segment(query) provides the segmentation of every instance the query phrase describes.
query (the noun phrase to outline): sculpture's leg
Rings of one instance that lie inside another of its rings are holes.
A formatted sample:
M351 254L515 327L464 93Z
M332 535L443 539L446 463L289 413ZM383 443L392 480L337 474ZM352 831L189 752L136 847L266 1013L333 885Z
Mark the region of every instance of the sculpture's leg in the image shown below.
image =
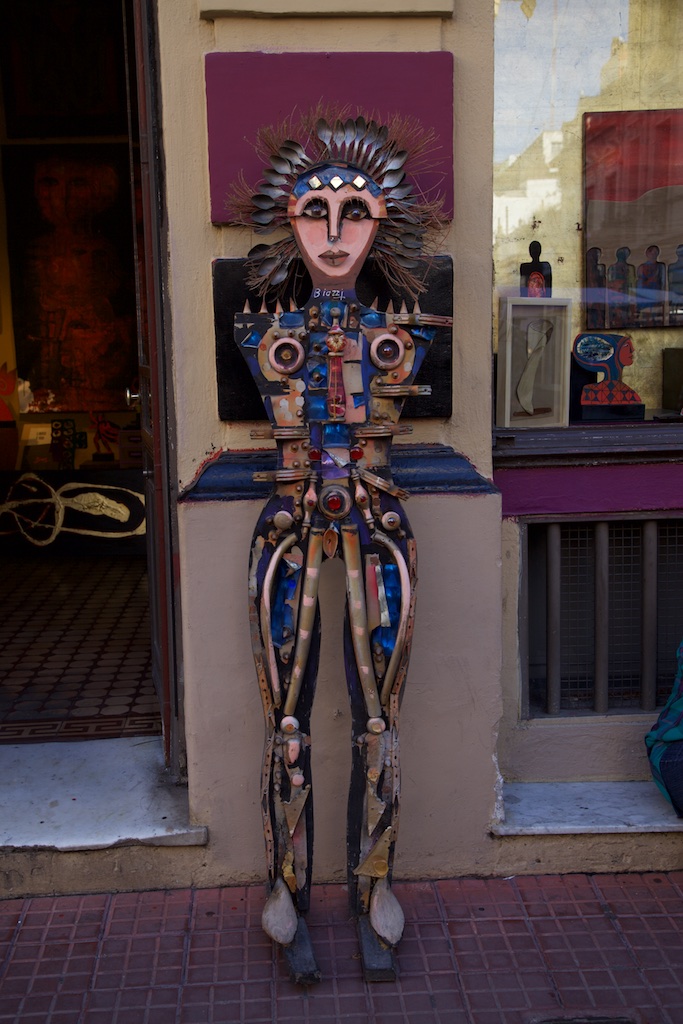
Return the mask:
M401 508L394 502L388 508L400 514L401 530L392 537L376 530L371 536L361 523L358 528L342 528L347 576L348 599L345 632L345 664L353 717L352 775L349 795L347 840L349 889L351 910L358 917L360 946L365 976L369 980L393 980L397 970L392 950L401 938L404 916L390 886L399 815L400 785L398 714L407 669L412 633L416 578L415 546ZM353 587L359 558L363 566L361 598ZM367 651L373 671L370 684L366 678ZM378 715L375 698L378 694L380 706Z
M318 666L320 631L317 596L322 547L322 531L314 529L303 538L299 529L286 534L268 529L273 507L269 505L257 528L252 549L250 576L250 613L253 649L266 720L266 737L262 775L261 797L270 887L262 918L263 928L277 944L283 946L293 980L307 985L321 979L301 915L309 907L313 844L310 742L310 718Z

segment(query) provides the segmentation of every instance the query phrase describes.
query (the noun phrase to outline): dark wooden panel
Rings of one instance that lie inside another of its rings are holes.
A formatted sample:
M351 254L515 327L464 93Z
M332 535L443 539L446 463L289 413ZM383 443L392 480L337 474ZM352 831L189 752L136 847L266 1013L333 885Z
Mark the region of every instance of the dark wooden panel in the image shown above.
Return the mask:
M244 259L217 259L213 265L213 283L219 418L226 421L261 420L266 418L258 391L233 338L233 320L236 313L241 312L247 297L252 309L259 309L260 302L255 295L247 292L244 282ZM417 383L432 384L431 397L410 398L405 401L403 418L448 418L452 412L452 330L441 327L416 379ZM425 313L448 316L452 313L453 265L451 257L439 256L432 261L427 274L428 291L421 297L420 306ZM368 305L378 296L380 308L386 308L389 301L400 302L400 297L392 294L383 280L367 264L357 284L359 299ZM310 290L310 281L306 278L295 301L302 303ZM289 297L285 297L282 304L288 309Z

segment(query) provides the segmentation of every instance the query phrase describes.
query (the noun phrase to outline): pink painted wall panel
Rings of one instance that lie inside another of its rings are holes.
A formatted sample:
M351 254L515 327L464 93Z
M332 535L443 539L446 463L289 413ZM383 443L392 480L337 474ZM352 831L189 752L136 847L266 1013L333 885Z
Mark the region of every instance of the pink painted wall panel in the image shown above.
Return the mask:
M356 112L382 119L396 113L416 117L425 128L434 128L439 144L431 159L431 168L417 179L420 188L431 196L443 196L445 215L453 215L453 57L445 52L402 53L359 53L211 53L206 55L206 83L212 223L227 223L225 200L229 189L242 170L248 182L255 184L261 177L262 166L253 149L254 134L260 126L275 124L296 110L303 112L322 103L350 105L352 117Z
M502 469L494 474L494 484L502 491L503 516L574 514L604 514L632 511L673 511L683 509L683 465L672 463L659 463L644 465L622 465Z

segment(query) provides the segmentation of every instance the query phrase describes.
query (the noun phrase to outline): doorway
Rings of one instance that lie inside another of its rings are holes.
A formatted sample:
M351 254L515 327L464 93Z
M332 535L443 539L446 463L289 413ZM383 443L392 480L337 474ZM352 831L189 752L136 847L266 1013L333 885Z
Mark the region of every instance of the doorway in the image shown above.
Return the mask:
M6 6L0 18L1 136L2 173L0 199L0 554L3 564L0 592L4 613L0 637L0 743L46 742L163 734L167 764L178 760L178 700L173 688L173 598L169 579L167 467L160 438L164 409L152 411L159 390L155 304L154 186L147 131L139 126L153 97L149 79L137 87L150 27L148 12L138 0L35 0Z

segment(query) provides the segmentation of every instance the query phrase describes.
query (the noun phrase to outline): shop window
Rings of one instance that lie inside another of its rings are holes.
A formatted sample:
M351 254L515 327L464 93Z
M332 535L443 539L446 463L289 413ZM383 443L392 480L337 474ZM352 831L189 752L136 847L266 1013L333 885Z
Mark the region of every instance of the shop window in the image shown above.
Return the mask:
M681 639L680 596L683 585L683 520L676 519L618 520L530 523L526 525L525 589L527 597L522 619L526 619L525 700L530 718L550 714L602 714L632 710L652 711L668 698L676 668L675 652Z
M679 56L683 34L683 6L679 0L616 0L604 6L589 0L531 5L514 0L499 0L496 16L496 89L494 190L494 344L497 360L496 429L509 437L534 428L580 428L602 444L605 431L629 425L643 431L656 420L680 432L683 385L683 90Z

